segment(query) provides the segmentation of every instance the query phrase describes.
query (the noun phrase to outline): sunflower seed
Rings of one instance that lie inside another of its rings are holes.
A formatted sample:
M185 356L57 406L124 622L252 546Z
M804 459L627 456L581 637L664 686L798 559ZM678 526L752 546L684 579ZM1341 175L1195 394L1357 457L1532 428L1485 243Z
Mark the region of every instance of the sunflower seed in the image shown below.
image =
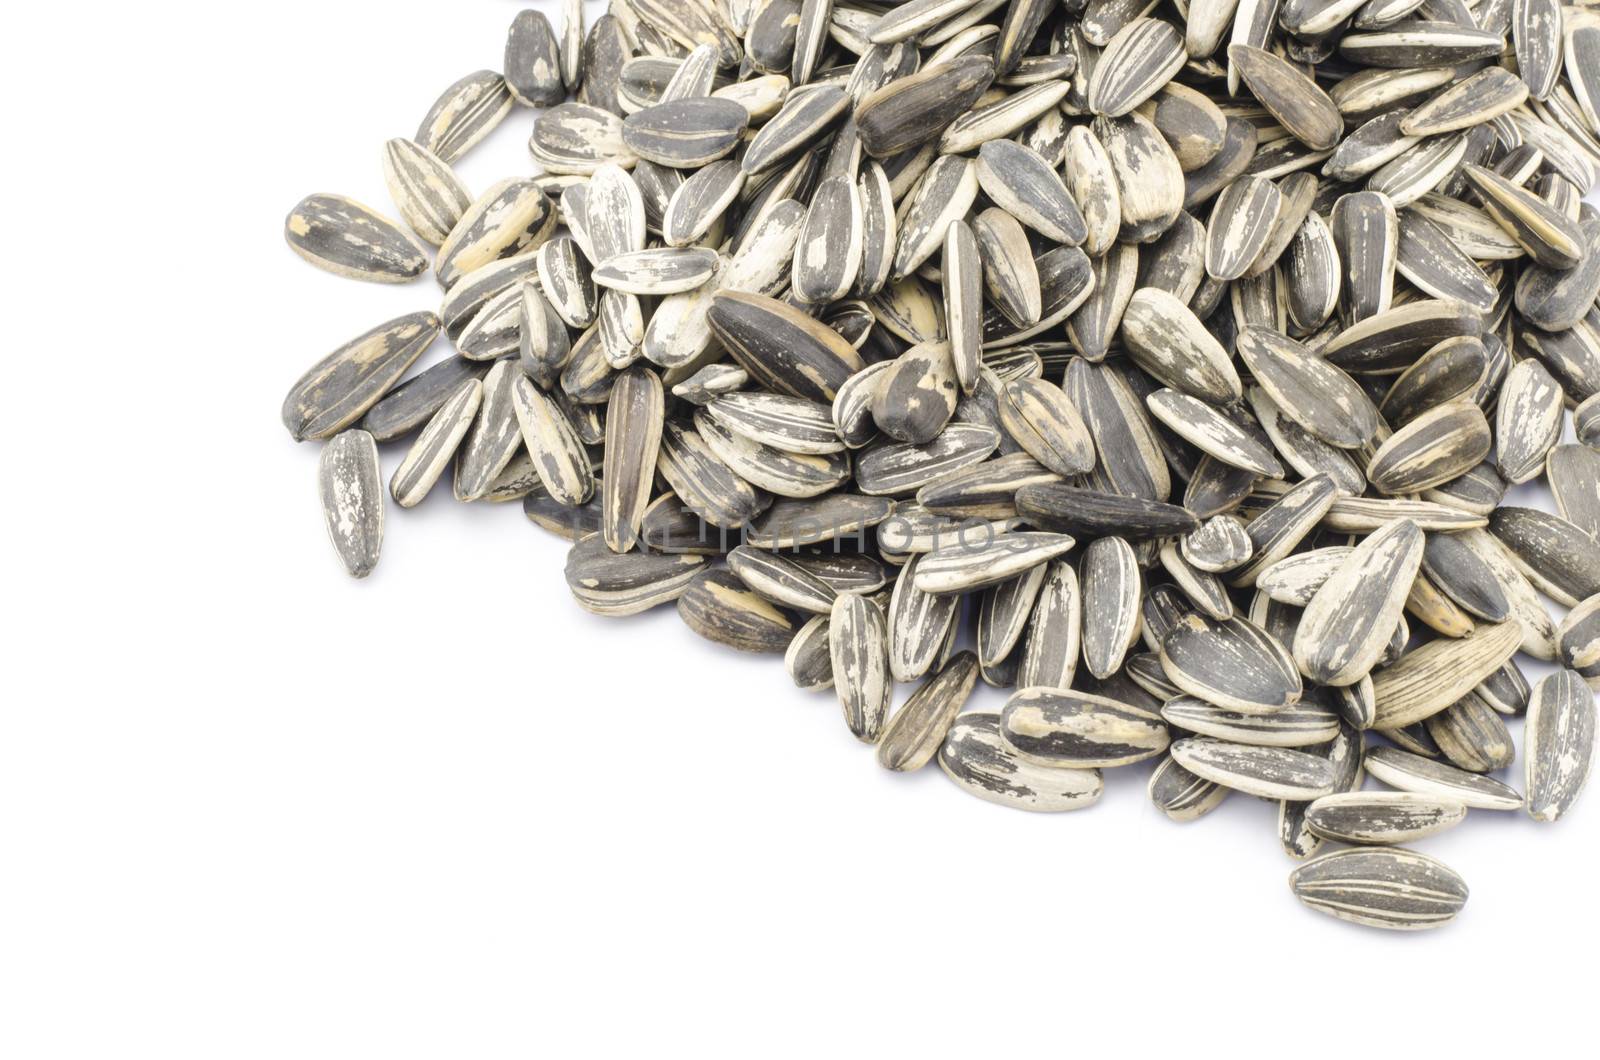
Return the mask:
M1514 506L1503 506L1490 517L1490 532L1507 550L1521 571L1536 588L1569 607L1600 590L1600 545L1581 529L1561 517L1540 510Z
M1140 619L1141 578L1136 557L1127 542L1118 537L1105 537L1092 542L1086 547L1080 562L1079 578L1082 589L1083 608L1095 616L1095 621L1084 626L1082 633L1084 662L1095 677L1104 678L1119 670L1125 655L1138 640Z
M1062 475L1075 475L1091 470L1095 461L1094 447L1087 428L1071 402L1060 388L1033 378L1020 378L1005 384L999 404L1000 423L1023 450L1045 467Z
M1463 167L1463 173L1470 186L1481 196L1485 211L1538 264L1554 269L1569 269L1581 263L1584 248L1582 233L1576 223L1559 213L1534 194L1494 172L1475 164Z
M634 615L679 598L705 568L704 557L689 555L655 555L643 552L617 553L611 551L598 534L580 539L569 551L565 574L569 588L580 606L592 613L613 617Z
M1326 759L1301 751L1284 748L1255 746L1191 737L1172 742L1170 754L1175 762L1197 776L1235 790L1265 798L1309 801L1332 792L1336 781L1335 769Z
M1424 724L1445 758L1459 768L1476 773L1486 773L1509 766L1514 758L1514 749L1509 732L1498 714L1472 692L1446 709L1427 718Z
M1185 305L1166 292L1155 288L1144 288L1133 293L1121 318L1121 335L1129 354L1141 368L1167 385L1202 400L1220 404L1236 401L1242 394L1242 386L1226 352Z
M554 30L544 12L529 9L520 12L512 22L506 42L504 68L508 88L517 101L527 106L544 107L563 102L567 86L563 83L560 47Z
M719 568L699 570L677 597L677 606L680 616L691 629L707 639L742 651L756 653L783 653L796 633L796 624L790 617L743 584L731 571Z
M1064 170L1065 183L1085 221L1084 253L1098 259L1113 247L1120 231L1122 213L1117 179L1105 147L1088 127L1076 126L1068 130L1065 150L1066 164Z
M1209 519L1182 538L1182 552L1185 559L1198 570L1214 573L1224 572L1240 566L1250 558L1253 548L1251 540L1243 522L1231 515L1219 515Z
M1086 807L1098 801L1104 786L1098 771L1037 765L1022 759L1003 738L999 714L978 713L960 716L950 727L938 752L939 767L964 790L982 799L1002 805L1040 812L1058 812Z
M748 546L738 546L727 555L729 568L749 587L775 603L787 608L817 614L828 614L839 594L830 586L798 564L779 554L755 549Z
M1546 457L1558 439L1562 423L1563 393L1547 370L1538 362L1530 359L1519 362L1511 369L1501 387L1496 415L1495 436L1498 469L1503 477L1512 484L1521 484L1537 476L1543 469Z
M1206 233L1203 225L1187 213L1181 213L1172 226L1140 257L1135 289L1156 288L1172 295L1186 305L1194 297L1206 275L1204 264Z
M464 77L445 90L427 112L414 138L418 145L436 155L447 164L455 161L492 131L514 106L511 89L503 76L493 71L480 70Z
M422 501L448 465L475 418L483 396L483 385L478 379L469 377L454 390L431 418L391 478L390 494L402 508L409 508Z
M1551 269L1539 266L1525 268L1518 279L1515 291L1515 304L1524 319L1533 326L1548 331L1562 331L1576 326L1590 310L1600 290L1600 254L1594 253L1600 246L1600 215L1591 213L1579 218L1579 232L1585 256L1571 269Z
M1495 573L1479 555L1454 535L1433 534L1428 536L1423 556L1423 568L1430 580L1456 604L1473 615L1490 622L1500 622L1510 616L1510 605Z
M1148 786L1148 795L1157 808L1173 821L1184 822L1196 820L1221 804L1232 789L1197 776L1178 764L1169 756L1164 756L1151 775Z
M1000 733L1005 742L1024 760L1057 767L1084 769L1122 766L1147 759L1165 751L1169 741L1166 727L1160 718L1103 697L1063 689L1029 688L1011 695L1000 715Z
M1207 227L1206 272L1215 279L1225 281L1242 277L1260 255L1271 232L1281 201L1279 188L1271 182L1258 177L1245 177L1228 186L1216 198Z
M281 420L296 441L327 439L357 421L383 396L438 336L441 322L433 313L423 312L395 318L347 342L309 369L290 390L281 407Z
M285 219L284 232L288 245L305 260L329 272L349 278L384 283L404 283L420 275L428 266L427 254L419 242L396 223L354 200L331 194L313 194L299 201Z
M806 454L826 454L840 451L845 447L834 427L830 407L822 403L767 393L749 392L722 395L708 402L705 406L709 414L729 430L753 440L788 452Z
M785 668L797 687L804 691L826 691L833 687L831 655L829 640L829 619L821 615L813 617L803 625L790 642L785 652Z
M1249 563L1235 571L1230 584L1239 587L1253 584L1260 572L1288 555L1331 510L1338 499L1336 487L1327 475L1318 475L1296 484L1248 523L1247 530L1253 544L1253 555Z
M1515 622L1480 625L1471 637L1433 641L1407 652L1399 661L1372 674L1377 708L1376 726L1384 728L1399 728L1427 718L1452 705L1513 655L1523 637L1521 627Z
M1125 115L1156 94L1182 67L1186 56L1182 35L1169 23L1158 19L1138 18L1127 23L1107 44L1089 78L1087 96L1088 107L1092 113L1112 117Z
M1147 243L1156 239L1174 222L1186 203L1184 175L1176 157L1156 127L1135 111L1121 118L1096 118L1093 124L1095 138L1102 144L1116 182L1121 215L1119 238L1132 243Z
M975 424L950 424L931 442L921 445L906 443L881 444L863 454L856 464L856 482L864 492L875 495L890 495L914 492L922 486L986 459L999 445L999 431L989 427Z
M1584 445L1560 445L1553 448L1548 455L1546 465L1548 480L1561 516L1593 538L1600 531L1600 455Z
M1030 85L1010 94L1001 95L991 103L981 99L977 107L960 115L946 127L939 140L938 147L942 153L972 152L982 144L994 139L1013 135L1046 112L1052 111L1072 89L1071 82L1045 81Z
M1200 521L1187 509L1176 505L1060 484L1035 484L1019 488L1015 498L1018 514L1032 525L1053 531L1071 533L1086 537L1117 536L1136 541L1188 533L1198 527Z
M1524 808L1524 798L1507 785L1491 777L1476 774L1405 751L1388 747L1373 747L1366 754L1366 769L1374 778L1397 789L1461 803L1469 808L1514 811Z
M1233 43L1228 48L1230 67L1235 68L1258 101L1296 138L1314 150L1329 150L1336 145L1343 131L1343 120L1336 105L1316 84L1286 61L1261 48L1242 43Z
M1259 136L1254 126L1241 118L1229 117L1225 121L1223 140L1219 150L1203 165L1186 172L1183 205L1184 209L1193 210L1209 200L1252 167L1259 144Z
M1331 710L1313 703L1303 702L1271 714L1248 714L1222 709L1190 695L1167 701L1160 712L1168 723L1183 730L1229 742L1256 746L1297 748L1324 743L1334 738L1339 733L1339 719Z
M991 667L1000 665L1018 644L1046 574L1046 566L1040 565L984 591L981 597L977 620L976 637L980 662Z
M1588 777L1595 738L1596 723L1594 697L1580 675L1571 670L1561 670L1544 678L1534 689L1527 715L1525 766L1528 814L1538 821L1555 821L1568 811L1581 793Z
M939 549L927 555L916 571L915 587L929 593L952 593L987 587L1013 577L1068 551L1075 543L1070 536L1053 533L1020 532L1002 535L973 546L958 546Z
M1399 520L1366 538L1315 593L1301 619L1293 646L1296 663L1307 677L1323 685L1349 685L1366 675L1376 664L1400 615L1413 579L1421 563L1424 543L1422 532L1411 521Z
M1241 618L1219 621L1193 614L1187 615L1161 640L1161 664L1168 678L1183 691L1221 707L1245 713L1270 713L1299 701L1303 686L1288 651L1261 628Z
M1439 406L1420 415L1385 440L1375 453L1367 468L1368 481L1381 492L1390 494L1415 493L1449 480L1471 469L1487 456L1493 442L1491 431L1482 411L1472 402L1454 401Z
M1074 567L1068 560L1056 560L1048 564L1024 641L1018 680L1020 687L1068 688L1072 683L1080 646L1082 597Z
M874 422L888 437L913 445L922 445L935 441L955 411L959 392L949 342L930 342L914 346L899 357L876 384L871 409Z
M1056 170L1034 150L1008 140L993 140L982 145L978 151L976 175L982 189L994 202L1017 220L1057 243L1080 245L1088 236L1083 214Z
M1262 442L1213 406L1173 390L1164 388L1151 393L1146 400L1151 412L1178 435L1205 453L1225 463L1271 477L1280 477L1284 469Z
M360 429L348 429L333 435L322 448L318 461L318 489L329 538L346 570L352 577L363 578L371 573L380 558L384 526L383 499L376 443L370 434Z
M1333 482L1337 491L1353 495L1364 492L1366 488L1365 475L1349 451L1330 446L1284 415L1279 407L1261 387L1252 387L1247 396L1259 424L1284 462L1304 477L1326 474Z
M849 459L842 453L811 455L785 452L730 431L702 409L694 417L695 428L713 454L742 478L755 486L784 497L805 498L817 496L842 484L850 475Z
M859 354L833 330L773 297L725 289L714 296L707 319L734 359L761 385L779 393L816 400L832 401L844 380L864 367Z
M1302 329L1312 329L1321 326L1333 312L1340 294L1340 262L1337 242L1332 231L1320 215L1314 212L1308 215L1296 232L1286 253L1287 308L1290 318Z
M1420 930L1437 927L1456 917L1468 898L1468 887L1454 871L1432 858L1404 849L1377 848L1341 850L1321 856L1297 868L1290 876L1290 887L1307 907L1350 922L1392 930Z
M954 656L937 674L924 682L889 720L882 733L877 754L879 765L897 771L912 771L922 768L938 751L949 729L974 688L978 673L977 660L971 652L963 651Z
M1550 95L1561 72L1563 56L1561 7L1557 0L1513 0L1511 26L1519 74L1534 99L1542 100Z
M360 426L381 443L402 438L426 424L450 398L464 381L482 378L489 368L488 364L472 362L460 357L450 357L395 387L369 409L360 421Z
M513 257L534 250L554 233L557 222L556 208L535 181L509 179L496 184L486 191L467 209L440 248L435 270L440 283L448 288L477 270L499 259Z

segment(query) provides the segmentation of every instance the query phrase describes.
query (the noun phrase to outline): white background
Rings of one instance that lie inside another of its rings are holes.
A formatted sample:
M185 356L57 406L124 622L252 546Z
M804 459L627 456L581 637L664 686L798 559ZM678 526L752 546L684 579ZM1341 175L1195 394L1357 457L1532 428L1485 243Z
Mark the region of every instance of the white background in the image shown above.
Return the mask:
M1145 798L1146 766L1108 772L1105 800L1090 812L1032 816L976 801L939 774L887 775L846 731L833 697L796 692L776 657L745 657L695 639L669 607L630 622L590 618L569 601L561 574L566 545L527 524L518 506L455 505L444 485L417 511L391 510L381 566L363 583L346 578L328 546L315 497L315 446L293 444L277 420L285 390L319 356L380 320L439 302L431 278L397 289L342 280L305 265L282 244L281 217L302 194L338 191L390 212L378 161L384 138L409 135L439 90L469 70L497 66L515 2L277 2L270 4L48 4L49 15L11 16L6 45L8 265L13 332L5 424L14 482L6 507L6 692L0 719L0 1053L10 1058L281 1058L896 1054L1005 1055L1161 1048L1319 1053L1466 1045L1478 1053L1589 1024L1600 919L1595 898L1600 794L1554 827L1491 812L1420 846L1463 872L1473 892L1462 918L1442 931L1410 937L1360 929L1306 911L1290 896L1271 805L1240 797L1195 825L1171 824ZM524 146L532 117L520 109L458 168L474 189L532 168Z

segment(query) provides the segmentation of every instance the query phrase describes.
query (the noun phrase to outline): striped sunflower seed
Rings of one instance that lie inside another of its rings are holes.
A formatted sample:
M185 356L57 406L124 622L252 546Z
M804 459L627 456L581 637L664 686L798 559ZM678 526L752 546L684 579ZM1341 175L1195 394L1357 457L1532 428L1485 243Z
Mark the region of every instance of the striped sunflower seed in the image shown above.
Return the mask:
M1181 548L1185 559L1198 570L1214 573L1227 572L1248 561L1253 551L1253 545L1244 523L1232 515L1218 515L1207 520L1196 529L1183 536Z
M1224 801L1232 789L1200 777L1188 771L1169 756L1164 756L1152 772L1147 789L1151 801L1170 819L1177 822L1193 821L1213 810Z
M1235 790L1264 798L1310 801L1332 792L1336 782L1335 769L1327 759L1302 751L1285 748L1257 746L1191 737L1173 741L1170 752L1174 761L1197 776Z
M1438 861L1407 849L1343 849L1317 858L1296 869L1290 876L1290 887L1307 907L1356 924L1393 930L1420 930L1442 926L1458 914L1468 898L1468 888L1459 875Z
M1073 547L1074 541L1069 535L1055 533L1021 532L1001 535L979 545L942 548L927 555L916 571L915 586L926 593L964 592L996 584L1061 555Z
M476 416L483 394L483 384L478 378L467 378L457 387L429 420L390 479L390 494L401 508L413 507L424 499L449 464Z
M1449 707L1510 658L1522 641L1523 631L1515 621L1481 626L1469 638L1435 640L1407 652L1397 662L1372 674L1377 708L1376 726L1384 728L1399 728L1423 720Z
M566 96L559 42L547 16L542 12L530 9L520 12L514 19L508 32L503 66L508 89L517 102L534 107L546 107L562 102Z
M535 249L553 235L557 222L557 209L534 180L509 179L497 183L486 191L467 209L440 248L435 268L439 282L448 288L477 270L499 259L513 257Z
M1571 670L1560 670L1544 678L1535 688L1528 707L1525 756L1525 782L1528 790L1527 811L1535 820L1554 821L1570 810L1588 780L1596 729L1594 696L1579 674Z
M368 432L351 428L333 435L322 448L318 462L318 489L329 538L347 573L356 578L366 578L376 566L381 554L384 526L383 500L378 454L375 441Z
M1518 792L1495 778L1465 771L1453 766L1408 751L1379 745L1368 750L1365 762L1367 771L1376 779L1397 789L1457 802L1474 809L1517 811L1524 807L1524 799Z
M957 654L932 677L923 683L885 725L878 746L877 756L880 766L895 771L915 771L928 763L939 750L950 728L974 688L978 673L977 658L968 650Z
M1184 616L1162 640L1160 654L1163 670L1172 683L1187 693L1218 706L1244 713L1270 713L1298 702L1303 690L1301 678L1287 649L1263 629L1239 617L1221 621L1190 613Z
M1084 625L1081 638L1085 665L1096 678L1105 678L1120 669L1124 656L1136 643L1139 635L1142 580L1136 557L1131 546L1120 537L1103 537L1090 543L1083 552L1078 573L1084 610L1096 619Z
M384 283L405 283L420 275L428 268L428 257L422 245L398 224L350 198L328 194L313 194L299 201L285 219L284 232L289 247L307 261L327 271L347 278Z
M370 408L360 421L360 426L381 443L399 439L424 426L452 396L464 381L482 378L490 368L488 364L472 362L458 356L447 358L397 386Z
M1526 578L1542 592L1568 607L1600 591L1600 545L1581 529L1559 516L1541 510L1517 506L1502 506L1490 518L1490 532L1506 549Z
M677 598L677 606L680 616L691 629L707 639L741 651L756 653L784 653L799 628L792 618L745 585L729 569L709 568L697 572Z
M413 141L396 138L385 143L382 161L386 186L404 221L418 237L435 246L442 244L472 202L472 197L447 163Z
M1380 445L1367 467L1368 480L1375 489L1388 494L1416 493L1454 478L1474 467L1487 456L1493 443L1491 430L1481 410L1472 402L1454 401L1425 412L1393 434Z
M1173 726L1197 734L1229 742L1257 746L1297 748L1324 743L1334 738L1339 733L1339 718L1335 713L1317 704L1305 701L1272 714L1248 714L1224 709L1191 696L1182 696L1166 702L1161 711L1162 717Z
M281 407L281 420L296 441L326 439L355 423L381 399L435 339L442 328L439 318L428 311L395 318L347 342L309 369L290 390Z
M1137 18L1130 21L1110 39L1090 75L1087 93L1087 103L1091 113L1113 117L1125 115L1152 97L1181 70L1186 57L1183 39L1178 30L1166 21L1150 18Z
M960 716L950 727L938 752L939 765L948 777L969 793L996 804L1038 812L1060 812L1088 807L1098 801L1105 785L1097 771L1045 766L1026 761L1006 742L1001 730L1000 714L977 713Z
M626 553L614 553L597 533L578 540L569 552L565 570L567 584L578 604L592 613L610 617L623 617L641 613L654 607L678 599L705 569L705 558L694 555L661 555L637 551Z
M520 372L513 361L506 359L495 362L483 381L483 395L476 420L458 451L453 490L458 500L471 501L483 499L522 445L522 437L514 409L514 391Z
M433 153L446 163L454 162L497 127L514 105L510 87L502 75L493 71L481 70L467 75L453 84L440 95L424 117L413 139L420 147Z
M865 367L858 352L835 331L773 297L725 289L714 296L707 319L732 356L760 385L782 394L832 402L842 382Z
M1367 537L1317 591L1305 608L1292 648L1296 663L1304 675L1322 685L1350 685L1367 675L1379 659L1402 610L1412 582L1423 559L1424 535L1412 521L1398 520Z
M1498 714L1472 692L1449 707L1426 719L1424 724L1444 758L1458 767L1474 773L1487 773L1510 766L1514 758L1514 749L1509 732Z
M1116 182L1121 213L1121 225L1118 238L1135 244L1153 242L1174 222L1185 205L1185 185L1183 172L1176 156L1153 124L1136 111L1119 118L1098 117L1093 124L1094 136L1102 144Z
M1503 478L1511 484L1522 484L1538 476L1544 469L1546 458L1559 439L1564 408L1563 391L1544 366L1536 360L1526 359L1513 366L1501 384L1495 418L1495 437L1496 465Z
M1264 108L1293 136L1314 150L1330 150L1337 144L1344 127L1343 119L1332 99L1311 80L1289 63L1269 51L1243 43L1233 43L1228 48L1229 67L1237 69L1241 78Z
M605 453L606 472L601 485L604 514L602 535L607 545L617 552L628 552L637 542L645 506L649 500L663 428L664 396L661 380L650 370L637 366L620 374L609 398L606 422Z
M1003 740L1025 761L1069 769L1089 769L1127 765L1165 752L1169 742L1167 728L1159 717L1103 697L1061 689L1029 688L1011 695L1000 715L1000 733Z

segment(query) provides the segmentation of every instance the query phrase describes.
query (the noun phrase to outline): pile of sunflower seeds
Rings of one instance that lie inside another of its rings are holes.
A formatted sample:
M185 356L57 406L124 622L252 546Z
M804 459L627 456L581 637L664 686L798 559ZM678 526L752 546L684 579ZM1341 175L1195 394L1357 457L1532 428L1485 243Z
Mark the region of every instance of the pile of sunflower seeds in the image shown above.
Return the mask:
M503 72L477 71L445 89L411 138L388 141L381 163L399 221L339 195L310 195L288 215L287 242L316 266L365 281L405 283L433 268L443 304L379 325L320 360L289 391L282 418L294 438L324 441L319 482L330 535L351 575L378 563L385 512L377 443L403 443L387 492L402 509L420 503L449 467L459 501L519 501L534 524L572 540L565 578L582 608L620 617L672 602L692 631L738 650L781 654L800 688L835 691L848 727L890 771L938 766L973 796L1020 809L1063 812L1095 803L1105 770L1153 759L1148 796L1173 821L1197 820L1235 792L1275 801L1294 894L1309 907L1362 924L1414 930L1450 921L1468 897L1460 875L1402 846L1482 812L1517 811L1552 822L1574 805L1591 765L1600 651L1600 213L1582 201L1600 170L1600 13L1547 0L852 0L620 0L585 30L580 0L566 0L559 33L542 12L522 11L509 29ZM530 107L533 170L472 193L451 165L520 106ZM1501 503L1509 487L1544 480L1559 513ZM962 711L978 682L1012 691L1000 712ZM1518 757L1506 718L1523 716L1521 791L1494 776ZM455 354L407 377L443 331ZM1558 667L1530 687L1517 655ZM1578 444L1559 444L1570 406Z

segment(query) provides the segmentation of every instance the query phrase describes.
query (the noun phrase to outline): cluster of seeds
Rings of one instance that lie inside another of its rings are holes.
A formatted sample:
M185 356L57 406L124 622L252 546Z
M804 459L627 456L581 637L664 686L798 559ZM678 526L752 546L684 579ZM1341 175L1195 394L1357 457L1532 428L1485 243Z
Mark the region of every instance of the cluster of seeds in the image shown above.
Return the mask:
M1600 658L1600 214L1584 202L1600 160L1600 14L1548 0L763 0L616 0L585 34L579 0L567 0L561 33L537 10L516 16L501 73L478 71L446 89L412 137L386 144L382 170L403 224L339 195L310 195L288 217L289 245L329 272L388 283L436 274L443 305L382 324L320 360L289 392L282 419L295 438L325 441L319 476L329 532L352 575L377 563L385 509L376 443L410 440L387 488L401 508L420 503L450 465L460 501L520 500L531 521L573 541L565 576L579 605L601 615L629 615L669 602L702 637L745 651L780 653L799 687L835 690L848 726L891 771L932 762L976 797L1035 812L1080 809L1101 797L1101 770L1156 759L1148 795L1174 821L1198 819L1235 791L1278 802L1281 845L1302 860L1290 883L1306 905L1365 925L1417 929L1450 920L1468 895L1456 872L1398 845L1458 824L1472 808L1554 821L1573 804L1590 770ZM537 107L529 146L538 171L471 194L450 166L519 105ZM1560 514L1501 503L1509 487L1543 479ZM1505 718L1524 715L1522 792L1492 776L1517 758ZM979 682L1015 690L998 713L962 710ZM455 354L405 379L442 331ZM1559 667L1530 688L1517 653ZM1559 444L1569 406L1579 444ZM896 711L895 685L921 682ZM1571 609L1557 626L1543 598Z

